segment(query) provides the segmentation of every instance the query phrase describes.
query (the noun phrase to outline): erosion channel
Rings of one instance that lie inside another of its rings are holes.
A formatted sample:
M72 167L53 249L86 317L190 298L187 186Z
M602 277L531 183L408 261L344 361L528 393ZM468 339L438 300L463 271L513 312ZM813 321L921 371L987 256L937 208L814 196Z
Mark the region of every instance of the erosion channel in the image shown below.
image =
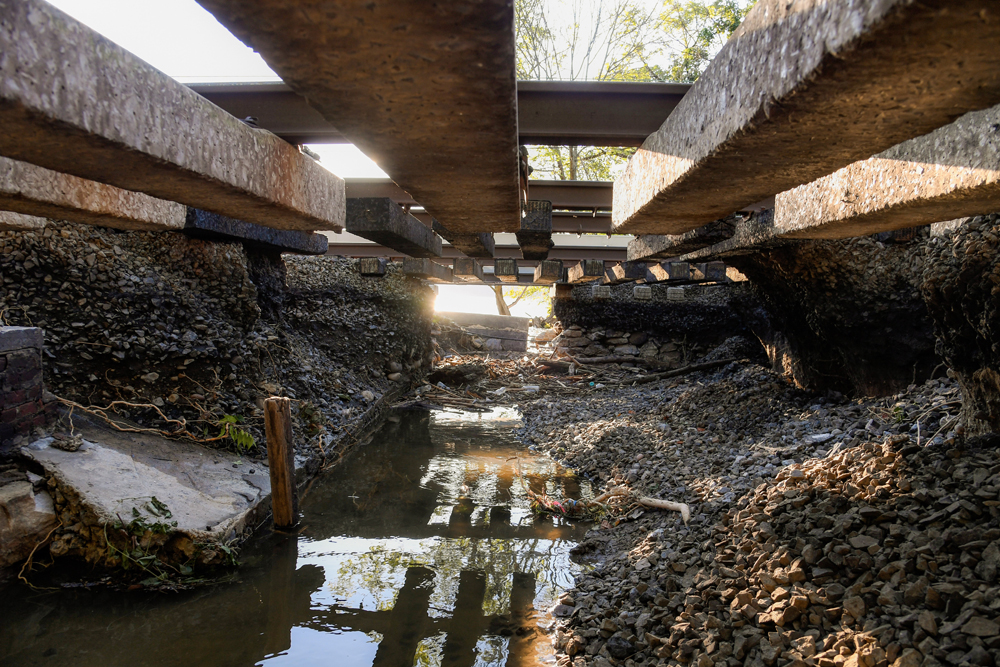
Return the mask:
M0 663L9 666L26 665L293 665L535 665L552 647L540 626L551 622L544 613L581 570L568 555L586 528L530 512L527 489L557 497L589 497L590 486L548 458L531 452L515 439L511 430L520 423L515 412L499 408L488 414L406 411L392 414L368 444L354 449L342 463L317 478L303 498L301 525L295 535L264 534L246 546L238 580L171 596L77 590L37 591L12 586L0 593L0 617L6 618L0 638Z

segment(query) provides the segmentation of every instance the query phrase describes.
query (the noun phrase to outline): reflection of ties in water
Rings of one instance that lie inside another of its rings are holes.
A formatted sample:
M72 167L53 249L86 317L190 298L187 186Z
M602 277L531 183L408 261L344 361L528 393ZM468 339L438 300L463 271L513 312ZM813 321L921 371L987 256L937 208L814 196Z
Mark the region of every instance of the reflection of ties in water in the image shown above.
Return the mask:
M508 656L505 667L525 667L538 664L534 653L534 643L538 637L538 633L533 606L536 589L536 577L532 573L514 572L510 600L510 606L508 615L492 618L489 627L489 632L508 637Z
M471 570L463 570L460 575L455 607L449 627L443 652L442 667L471 667L475 662L475 649L479 638L486 628L486 620L483 615L483 603L486 590L486 579L483 572Z
M430 597L434 587L435 572L425 567L412 567L407 569L403 586L398 595L391 613L389 624L378 647L372 667L408 667L413 665L418 644L427 634L431 621L428 615Z
M268 583L263 602L267 615L267 624L265 636L265 655L271 656L288 650L291 646L291 627L308 623L313 616L310 607L312 592L320 589L326 581L323 569L315 565L305 565L297 571L297 536L277 534L270 537L273 542L274 554Z

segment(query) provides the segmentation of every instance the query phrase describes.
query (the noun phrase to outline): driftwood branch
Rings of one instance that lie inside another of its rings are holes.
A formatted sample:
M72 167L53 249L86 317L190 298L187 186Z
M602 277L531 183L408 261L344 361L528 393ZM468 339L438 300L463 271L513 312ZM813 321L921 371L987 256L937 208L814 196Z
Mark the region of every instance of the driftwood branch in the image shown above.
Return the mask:
M690 365L682 368L644 376L640 376L631 382L623 384L645 384L663 379L681 376L691 373L700 371L709 370L726 365L739 360L735 358L727 358L698 364Z

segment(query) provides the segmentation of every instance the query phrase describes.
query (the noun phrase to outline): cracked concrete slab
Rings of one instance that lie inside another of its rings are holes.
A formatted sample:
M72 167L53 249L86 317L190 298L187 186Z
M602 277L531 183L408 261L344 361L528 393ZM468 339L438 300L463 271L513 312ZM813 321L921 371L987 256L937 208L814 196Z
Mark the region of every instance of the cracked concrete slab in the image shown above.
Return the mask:
M46 475L56 478L60 487L75 489L83 503L103 522L113 523L120 517L131 520L133 507L142 514L153 496L169 508L177 531L199 540L210 539L226 541L242 533L256 509L270 497L269 472L260 463L243 460L236 454L207 448L193 443L170 440L156 435L122 433L90 425L76 428L84 443L75 452L54 447L54 437L44 437L22 448L21 452L44 468Z

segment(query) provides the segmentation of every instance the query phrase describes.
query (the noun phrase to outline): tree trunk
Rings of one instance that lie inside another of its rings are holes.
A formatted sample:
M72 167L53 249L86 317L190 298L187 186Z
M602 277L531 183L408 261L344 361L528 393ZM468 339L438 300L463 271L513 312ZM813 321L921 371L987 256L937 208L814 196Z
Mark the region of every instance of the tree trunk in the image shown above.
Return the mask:
M511 314L509 308L506 303L503 296L503 286L499 285L492 285L490 286L494 293L498 314L508 316Z

